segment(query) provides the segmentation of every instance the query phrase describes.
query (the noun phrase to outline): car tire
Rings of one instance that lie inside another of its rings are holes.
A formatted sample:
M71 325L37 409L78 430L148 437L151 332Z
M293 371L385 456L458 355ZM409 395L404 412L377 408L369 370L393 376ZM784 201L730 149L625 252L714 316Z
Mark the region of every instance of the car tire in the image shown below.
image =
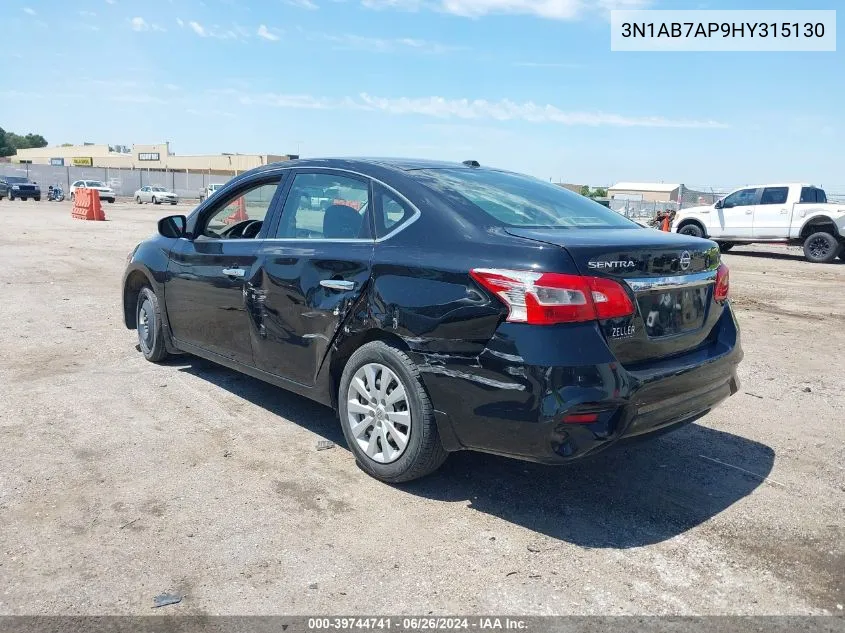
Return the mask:
M10 193L9 196L9 200L12 201L15 199L14 195Z
M835 236L825 232L817 232L807 237L803 246L805 257L808 261L816 263L829 263L836 259L839 255L843 248Z
M734 243L728 242L719 242L718 245L721 253L722 252L727 252L731 250L735 245Z
M137 204L142 204L142 202L140 196L136 196L136 198L135 199Z
M70 196L70 200L73 201L75 200L75 194L73 191Z
M136 324L140 349L146 359L151 362L159 362L167 358L168 354L165 346L160 309L157 297L150 287L145 286L140 291L136 307Z
M688 223L681 227L678 231L678 233L689 236L701 238L704 237L704 233L702 229L698 224L694 223Z
M152 202L154 205L158 205L159 203L154 195L152 198Z
M843 246L843 248L839 254L839 256L838 256L840 260L845 261L845 246Z
M173 206L177 205L177 202L171 202L170 204Z
M36 197L33 199L37 202L40 202L41 201L41 197L39 196L40 197Z
M107 198L107 203L112 204L115 202L115 198Z
M374 341L359 348L349 359L342 374L338 394L338 413L345 438L359 466L372 477L388 483L403 483L420 478L437 470L448 456L441 443L431 403L420 378L419 370L407 354L395 347L380 341ZM380 390L385 379L389 381L384 390ZM350 411L350 405L358 409ZM364 426L368 420L373 423Z

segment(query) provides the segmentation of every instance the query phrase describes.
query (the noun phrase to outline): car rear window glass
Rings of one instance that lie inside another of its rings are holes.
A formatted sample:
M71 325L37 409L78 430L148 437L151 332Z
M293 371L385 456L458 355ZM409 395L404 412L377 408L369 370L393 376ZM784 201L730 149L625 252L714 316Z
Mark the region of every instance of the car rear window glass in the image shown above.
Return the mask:
M482 212L496 224L512 227L563 228L642 228L617 213L585 197L558 186L526 176L505 172L481 169L457 169L428 169L411 172L420 180L446 197L466 202Z

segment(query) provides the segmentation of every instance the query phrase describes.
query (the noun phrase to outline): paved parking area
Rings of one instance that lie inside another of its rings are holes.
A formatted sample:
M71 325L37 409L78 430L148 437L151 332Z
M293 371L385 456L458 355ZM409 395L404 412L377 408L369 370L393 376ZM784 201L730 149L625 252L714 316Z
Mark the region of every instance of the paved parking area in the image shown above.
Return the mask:
M548 468L480 454L456 453L436 475L409 485L390 488L357 469L330 410L252 379L188 356L158 367L143 360L121 318L120 280L127 253L174 207L104 205L108 222L72 221L69 203L0 202L0 523L0 614L149 614L153 596L169 590L185 597L167 613L243 614L378 613L643 614L840 614L845 598L845 265L812 265L787 248L739 247L727 255L746 354L741 392L696 425L574 467ZM334 450L316 451L320 438L338 442Z

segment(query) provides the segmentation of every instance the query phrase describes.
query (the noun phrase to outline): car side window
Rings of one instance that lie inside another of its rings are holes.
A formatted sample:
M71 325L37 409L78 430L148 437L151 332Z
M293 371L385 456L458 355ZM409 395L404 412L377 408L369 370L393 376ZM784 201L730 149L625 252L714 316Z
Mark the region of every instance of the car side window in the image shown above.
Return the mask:
M381 185L377 185L375 189L376 193L376 204L374 208L374 212L377 236L382 237L394 231L407 222L414 216L415 211L410 205L395 194Z
M763 190L760 202L761 205L770 205L785 204L787 201L789 189L788 187L768 187Z
M801 192L800 203L827 203L826 195L823 190L812 187L803 187Z
M740 206L754 205L756 198L756 189L744 189L735 192L726 197L723 204L723 208L730 208Z
M310 240L337 239L372 239L368 211L370 206L369 183L364 180L346 176L323 173L299 173L295 177L288 194L275 238Z
M270 182L263 182L229 195L214 204L198 225L197 235L213 239L245 239L257 237L267 216L280 183L280 177Z

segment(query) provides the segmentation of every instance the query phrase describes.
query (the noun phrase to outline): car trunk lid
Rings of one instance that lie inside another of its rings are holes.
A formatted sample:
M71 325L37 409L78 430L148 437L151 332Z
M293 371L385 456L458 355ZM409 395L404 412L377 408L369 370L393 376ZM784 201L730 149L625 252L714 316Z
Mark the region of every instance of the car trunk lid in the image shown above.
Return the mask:
M611 278L621 283L634 301L637 310L634 316L600 322L600 326L612 351L622 364L631 365L688 351L704 344L722 313L722 306L714 300L713 294L717 268L720 262L718 247L711 241L649 229L546 229L506 228L508 234L564 248L569 254L582 275Z

